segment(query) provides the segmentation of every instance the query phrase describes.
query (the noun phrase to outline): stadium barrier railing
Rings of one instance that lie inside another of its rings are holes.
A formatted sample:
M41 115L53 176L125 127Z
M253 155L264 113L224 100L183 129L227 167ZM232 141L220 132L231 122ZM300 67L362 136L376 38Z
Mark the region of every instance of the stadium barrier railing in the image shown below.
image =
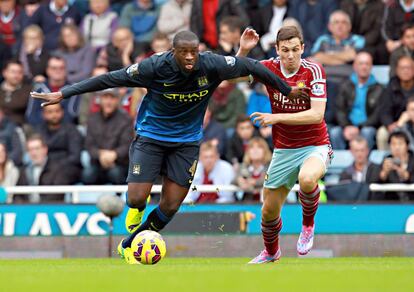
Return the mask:
M8 202L12 202L12 196L19 194L54 194L71 193L71 203L75 204L80 202L79 198L82 195L86 195L92 193L123 193L127 191L127 185L61 185L59 186L19 186L5 187L4 189L8 195L9 193ZM369 188L372 191L388 191L392 192L405 191L414 191L414 184L370 184ZM234 192L243 191L235 185L196 185L196 191L201 192L229 191ZM154 185L150 193L161 193L162 185ZM291 191L298 191L300 186L296 184ZM323 191L326 186L320 186Z

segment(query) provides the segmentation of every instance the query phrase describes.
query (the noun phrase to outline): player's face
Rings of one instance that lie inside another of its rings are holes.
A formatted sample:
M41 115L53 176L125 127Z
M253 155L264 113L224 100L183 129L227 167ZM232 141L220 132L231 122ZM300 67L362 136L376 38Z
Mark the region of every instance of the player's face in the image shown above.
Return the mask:
M304 51L304 45L300 42L299 38L293 38L289 40L281 41L276 45L276 49L277 53L280 57L283 67L289 72L293 72L299 69L301 57Z
M182 70L189 72L193 70L195 65L198 60L199 54L199 50L198 45L200 44L196 41L180 41L173 50L172 49L176 61Z
M365 142L360 142L353 141L350 145L350 150L354 158L355 163L366 163L368 159L369 151L368 144Z
M47 124L52 125L52 126L59 125L63 119L64 113L64 112L60 104L53 104L55 105L50 105L46 107L43 108L43 117Z
M410 50L414 50L414 29L407 29L402 38L402 42L404 46L408 47Z

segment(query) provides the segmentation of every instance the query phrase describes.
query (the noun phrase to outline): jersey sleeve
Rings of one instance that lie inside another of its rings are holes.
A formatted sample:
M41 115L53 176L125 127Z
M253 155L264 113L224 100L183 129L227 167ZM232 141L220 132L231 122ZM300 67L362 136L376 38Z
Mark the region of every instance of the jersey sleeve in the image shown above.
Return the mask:
M286 96L291 92L291 87L272 72L258 61L248 58L241 57L225 56L215 55L215 62L219 78L223 80L232 79L244 76L253 75L254 78L262 83L266 84L273 87L279 91Z
M307 77L308 83L307 85L310 89L310 96L311 100L320 101L326 101L327 99L326 76L324 68L319 64L315 63L309 63L308 68L308 79Z
M152 59L148 58L139 63L134 64L128 67L95 77L85 80L62 89L63 98L68 98L74 95L77 95L88 92L92 92L115 87L150 87L154 73Z

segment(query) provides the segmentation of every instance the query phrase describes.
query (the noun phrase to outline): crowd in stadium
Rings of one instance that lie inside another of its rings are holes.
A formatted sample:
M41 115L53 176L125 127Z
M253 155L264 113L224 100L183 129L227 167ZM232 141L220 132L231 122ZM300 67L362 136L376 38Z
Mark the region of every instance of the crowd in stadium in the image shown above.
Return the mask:
M30 92L55 92L67 85L139 62L152 54L170 50L172 37L179 31L192 30L201 40L200 51L210 50L225 55L236 55L244 27L252 26L260 36L260 44L248 56L258 60L276 57L274 45L276 33L282 25L295 25L304 33L305 56L324 65L327 75L328 100L325 118L334 150L350 150L355 162L340 175L340 180L371 183L414 183L414 91L414 0L253 0L249 1L221 0L0 0L0 180L1 186L29 185L124 184L128 168L128 147L134 135L134 119L146 90L141 88L117 88L72 97L59 104L41 108L41 101L30 97ZM271 112L270 104L263 85L225 82L214 93L204 119L204 137L194 184L238 185L245 192L242 196L221 192L190 194L196 202L231 202L235 200L258 200L272 150L271 127L259 128L248 116L255 111ZM369 194L367 199L414 200L414 194L407 192ZM372 69L380 64L389 66L386 85L375 79ZM16 196L15 202L63 200L63 196L38 197ZM390 152L380 165L367 159L372 149Z

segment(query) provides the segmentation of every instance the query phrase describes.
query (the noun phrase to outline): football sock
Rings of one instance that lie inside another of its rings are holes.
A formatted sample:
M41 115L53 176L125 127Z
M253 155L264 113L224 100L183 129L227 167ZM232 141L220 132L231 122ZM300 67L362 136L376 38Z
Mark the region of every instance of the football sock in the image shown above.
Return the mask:
M129 208L132 208L137 209L141 212L142 211L146 208L146 199L143 205L141 206L132 206L129 204L128 203L128 192L126 192L126 202Z
M313 226L314 224L314 219L318 206L319 199L320 195L320 190L317 184L313 191L307 193L301 190L299 191L299 195L301 206L302 204L303 225L308 226Z
M282 220L280 216L275 219L270 221L264 221L262 218L261 228L263 236L265 248L270 255L274 255L277 251L279 247L279 234L282 228Z
M136 230L125 239L123 240L122 244L123 248L125 248L130 247L133 240L136 235L142 231L146 230L150 230L158 232L162 229L170 222L173 217L169 217L164 214L161 210L159 206L157 206L148 216L146 220L139 226L137 230Z

